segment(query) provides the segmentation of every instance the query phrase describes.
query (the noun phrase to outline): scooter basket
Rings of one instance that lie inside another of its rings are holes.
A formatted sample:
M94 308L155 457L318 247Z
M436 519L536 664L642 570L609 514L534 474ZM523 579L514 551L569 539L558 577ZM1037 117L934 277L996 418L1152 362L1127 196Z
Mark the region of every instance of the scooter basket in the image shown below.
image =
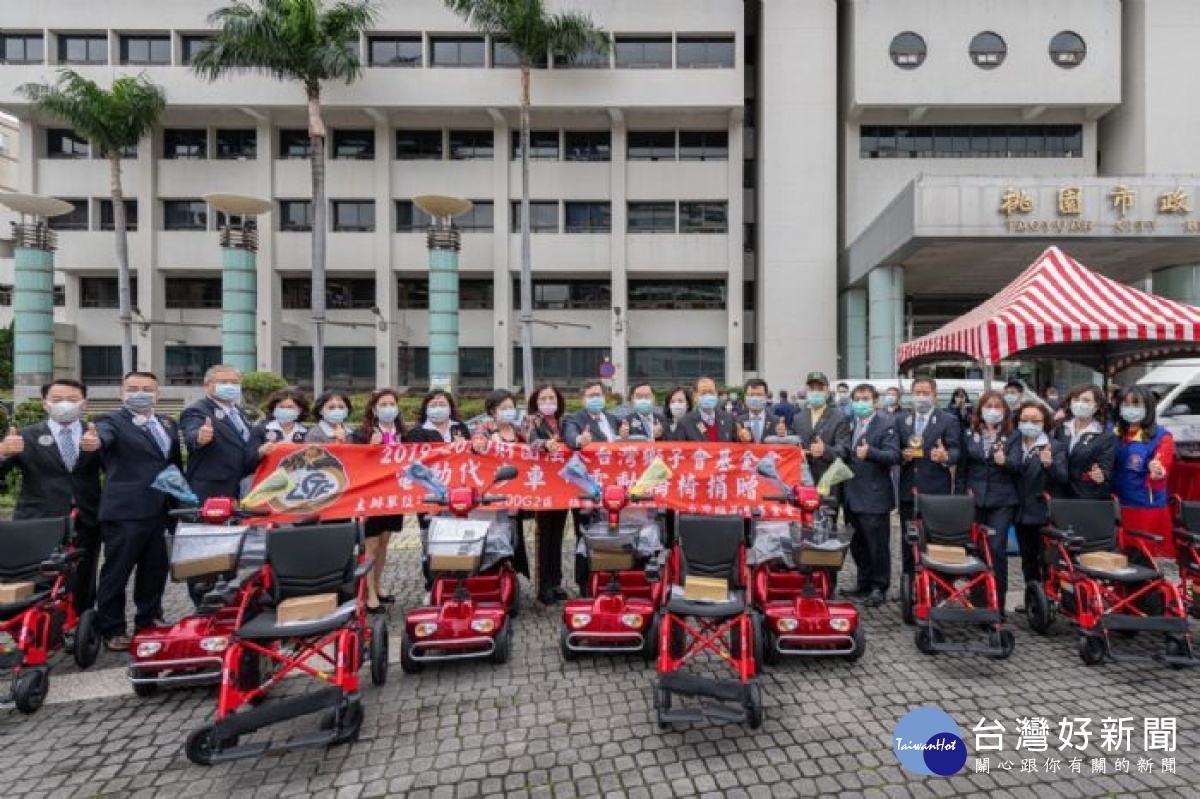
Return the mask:
M178 526L172 538L170 556L170 572L173 580L182 581L193 578L219 575L237 570L247 527L183 523Z
M431 522L425 544L430 570L434 572L477 573L481 568L486 540L491 522L485 520L461 519L450 517L436 517Z
M610 530L606 523L597 523L584 529L583 536L591 568L596 571L627 570L634 568L635 556L635 545L640 527L620 527L616 530Z
M841 569L849 546L849 540L841 538L831 524L818 524L812 526L804 527L797 525L799 533L793 537L794 552L797 563L801 566L829 569Z

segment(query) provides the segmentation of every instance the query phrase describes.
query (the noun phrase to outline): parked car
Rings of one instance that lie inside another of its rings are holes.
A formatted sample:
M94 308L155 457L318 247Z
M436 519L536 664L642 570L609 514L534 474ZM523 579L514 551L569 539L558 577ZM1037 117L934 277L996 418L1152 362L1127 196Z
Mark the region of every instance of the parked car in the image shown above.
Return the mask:
M1156 411L1159 423L1173 435L1177 456L1189 459L1200 459L1200 360L1178 360L1166 362L1154 369L1138 380L1138 384L1150 390L1158 400Z

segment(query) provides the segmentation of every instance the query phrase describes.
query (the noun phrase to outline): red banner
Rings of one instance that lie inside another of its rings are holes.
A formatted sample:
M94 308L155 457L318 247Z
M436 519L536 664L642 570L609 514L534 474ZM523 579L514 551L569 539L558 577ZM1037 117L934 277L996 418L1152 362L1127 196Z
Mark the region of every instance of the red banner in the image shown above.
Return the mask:
M267 509L282 519L316 514L325 519L438 511L423 501L429 490L409 477L406 469L419 460L446 488L467 487L486 489L498 467L511 464L518 469L518 477L494 487L491 493L508 495L510 509L533 511L581 507L581 488L564 477L564 469L574 458L598 484L631 487L659 459L670 471L670 478L656 490L653 506L700 514L745 514L760 507L768 517L791 517L791 509L780 503L762 501L763 495L780 494L780 487L756 472L757 462L773 453L780 478L791 486L800 482L802 454L798 447L696 443L612 443L591 445L581 452L544 453L522 445L491 443L483 454L476 453L468 440L451 444L355 445L281 445L263 461L255 476L254 487L244 499L245 506Z

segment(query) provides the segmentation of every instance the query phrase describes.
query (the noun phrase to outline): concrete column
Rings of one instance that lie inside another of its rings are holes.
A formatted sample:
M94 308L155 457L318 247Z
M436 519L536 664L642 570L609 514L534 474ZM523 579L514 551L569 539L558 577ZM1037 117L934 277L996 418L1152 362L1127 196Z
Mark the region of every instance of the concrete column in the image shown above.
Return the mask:
M1193 305L1200 305L1200 265L1182 265L1160 269L1152 274L1152 289L1154 293L1172 300Z
M729 202L727 212L727 258L728 266L727 305L726 384L741 385L745 378L743 345L746 339L744 323L744 250L743 246L744 194L741 189L744 153L743 111L740 107L729 116L727 178ZM783 364L784 369L791 367L791 373L781 370L777 361L772 379L779 385L794 372L794 364ZM757 373L765 375L765 371L760 368Z
M36 389L54 378L54 327L53 312L54 238L42 222L16 225L16 246L14 250L14 276L13 309L14 387Z
M628 388L630 377L629 343L630 331L629 327L627 233L627 168L626 123L623 115L618 109L610 109L612 124L610 137L611 167L611 221L610 244L611 302L614 311L611 335L611 361L616 368L612 389L624 395ZM620 308L620 316L615 312Z
M222 249L222 362L235 367L243 372L255 371L257 363L256 328L257 294L257 264L255 251L248 247L237 247L225 245Z
M397 373L399 314L396 295L396 276L393 270L393 245L395 238L394 203L392 199L392 179L394 140L390 121L384 113L375 114L375 152L388 155L382 162L376 160L375 181L375 250L379 259L375 265L376 305L381 315L375 321L385 323L374 327L376 386L395 386Z
M453 393L459 380L459 336L458 321L459 299L459 253L462 238L457 230L448 226L430 228L428 235L429 261L429 366L431 388L441 387Z
M897 335L900 328L896 321L898 315L903 320L903 280L901 267L878 266L868 275L868 293L869 348L868 377L881 378L895 376L895 349L899 340Z
M493 309L492 343L493 349L493 383L495 388L512 388L519 380L519 369L513 370L513 352L520 339L513 312L512 277L509 266L510 260L511 215L509 159L505 155L510 129L503 115L498 110L492 110L494 140L497 155L493 160L493 215L494 223L492 243ZM526 387L527 392L533 387Z
M861 378L867 374L868 337L867 298L867 290L854 288L844 291L840 298L840 313L842 325L842 356L837 378Z
M280 282L277 277L274 247L279 228L278 206L276 202L273 214L259 221L259 249L255 260L264 267L256 272L256 294L258 309L257 370L282 372L281 350L282 341ZM256 178L256 190L261 197L274 198L273 192L277 141L271 118L264 115L255 118L257 158L254 163Z

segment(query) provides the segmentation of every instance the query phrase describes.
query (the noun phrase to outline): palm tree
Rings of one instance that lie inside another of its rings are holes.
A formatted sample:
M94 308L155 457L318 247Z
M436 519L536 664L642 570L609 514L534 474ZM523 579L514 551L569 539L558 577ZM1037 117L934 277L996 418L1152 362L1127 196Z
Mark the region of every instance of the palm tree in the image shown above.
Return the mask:
M372 0L345 0L327 5L320 0L239 0L210 14L209 22L219 28L216 38L198 53L192 63L194 71L211 81L236 73L257 72L282 80L299 82L303 86L307 104L312 186L312 265L311 306L314 329L313 352L314 392L320 394L324 388L324 331L326 308L326 252L325 129L321 114L322 84L333 80L350 84L361 75L360 36L372 27L377 17Z
M133 370L131 282L128 253L127 219L123 193L121 159L123 150L134 146L154 128L166 107L165 92L142 75L116 78L109 90L71 70L61 70L56 85L32 83L19 86L18 91L32 102L35 108L62 120L77 134L90 140L110 165L110 189L116 242L119 318L123 328L121 355L123 374Z
M589 15L579 12L547 13L543 0L445 0L447 7L465 20L480 33L503 39L519 58L521 83L520 108L521 173L522 177L521 230L520 312L523 390L528 394L533 389L532 331L532 296L529 181L530 87L532 66L552 53L559 59L570 61L587 52L606 53L611 49L608 34L594 25Z

